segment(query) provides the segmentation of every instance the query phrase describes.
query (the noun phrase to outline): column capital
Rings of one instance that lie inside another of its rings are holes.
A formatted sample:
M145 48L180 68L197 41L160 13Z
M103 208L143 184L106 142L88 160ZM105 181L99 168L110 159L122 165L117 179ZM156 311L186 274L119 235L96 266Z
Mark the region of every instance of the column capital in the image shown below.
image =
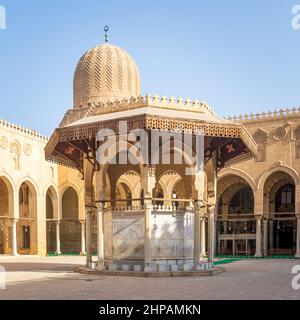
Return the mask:
M200 210L206 208L206 206L205 202L201 199L196 199L194 200L195 206L194 204L194 209L196 209Z
M153 209L153 205L151 200L149 201L150 200L144 202L144 205L145 203L144 209L148 210L152 210Z
M145 165L142 167L142 171L141 173L151 177L151 176L155 176L156 170L156 165L151 165L147 164L149 165Z
M97 210L98 209L99 209L103 210L105 205L104 206L104 202L100 200L100 201L96 203Z
M214 212L215 212L216 206L214 205L210 205L208 209L209 209L210 213L213 211Z
M156 177L155 170L155 166L151 166L147 165L141 168L141 182L142 188L144 191L144 196L145 198L150 197L152 196L152 192L155 187L156 183Z
M96 204L94 203L90 204L92 203L88 204L86 204L85 207L86 211L88 209L92 209L90 210L97 208Z

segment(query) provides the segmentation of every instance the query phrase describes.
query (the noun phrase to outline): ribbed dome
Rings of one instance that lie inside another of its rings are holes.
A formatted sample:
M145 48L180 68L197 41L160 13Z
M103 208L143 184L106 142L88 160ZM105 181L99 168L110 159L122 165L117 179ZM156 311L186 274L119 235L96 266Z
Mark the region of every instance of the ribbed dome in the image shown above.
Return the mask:
M96 103L100 102L105 103L109 101L128 99L132 97L138 97L140 94L140 81L139 72L135 63L129 54L120 48L110 44L104 44L95 47L87 51L81 58L77 66L74 76L74 108L87 105L89 103Z

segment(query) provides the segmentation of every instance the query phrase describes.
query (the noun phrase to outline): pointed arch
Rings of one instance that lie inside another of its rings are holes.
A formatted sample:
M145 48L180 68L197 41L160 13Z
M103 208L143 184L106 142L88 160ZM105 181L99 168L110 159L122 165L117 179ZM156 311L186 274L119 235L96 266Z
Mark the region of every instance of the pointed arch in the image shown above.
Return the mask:
M251 178L252 177L240 169L232 168L227 168L229 169L224 169L219 172L218 175L217 180L218 178L218 182L223 178L229 175L237 176L241 178L247 182L247 183L251 188L254 193L257 189L257 187L255 181Z
M276 172L281 172L279 171L286 173L291 176L296 186L297 185L298 185L300 181L298 172L294 169L293 168L286 165L280 164L279 164L271 167L262 174L258 181L258 185L257 183L258 188L256 189L263 189L266 181L272 174Z

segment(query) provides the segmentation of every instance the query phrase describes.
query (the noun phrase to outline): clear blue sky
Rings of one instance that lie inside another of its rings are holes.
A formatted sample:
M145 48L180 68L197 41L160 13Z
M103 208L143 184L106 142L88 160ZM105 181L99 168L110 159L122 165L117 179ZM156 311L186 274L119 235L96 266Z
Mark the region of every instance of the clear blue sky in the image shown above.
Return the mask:
M300 32L291 28L292 6L300 2L285 0L245 0L161 1L73 0L0 0L0 4L5 6L7 11L7 30L0 30L0 117L49 135L58 124L66 110L72 106L72 84L75 67L81 55L88 49L103 42L103 25L110 24L110 42L127 50L134 58L140 70L142 82L142 94L149 93L171 96L196 98L206 102L221 115L229 115L272 110L276 108L300 105Z

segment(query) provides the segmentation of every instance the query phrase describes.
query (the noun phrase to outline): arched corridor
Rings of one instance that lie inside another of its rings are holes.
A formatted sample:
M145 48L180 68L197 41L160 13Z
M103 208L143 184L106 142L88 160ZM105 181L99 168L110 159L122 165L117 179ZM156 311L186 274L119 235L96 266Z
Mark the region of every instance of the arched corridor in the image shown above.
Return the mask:
M255 253L256 239L256 230L254 212L254 196L253 191L249 184L241 177L234 175L227 175L218 181L218 212L217 235L217 253L222 254L245 255L251 255Z
M174 206L177 208L184 208L186 204L185 202L179 201L175 199L184 199L186 198L185 187L184 181L181 179L182 180L177 180L173 187L171 194L172 202L172 206Z
M117 184L116 189L117 187L116 194L117 199L126 199L126 206L127 208L132 206L132 193L130 189L127 184L122 182L122 183ZM125 204L124 202L123 205Z
M24 181L21 185L19 189L19 219L17 223L18 247L18 254L37 254L37 191L33 184L28 181Z
M264 246L264 254L295 254L296 250L296 235L297 231L295 211L295 183L292 177L287 173L281 171L277 171L273 173L266 179L264 187L264 211L265 219L264 226L266 235L266 239Z
M59 247L57 245L57 228L58 230L57 224L59 223L58 218L58 197L57 192L52 186L47 190L46 197L46 223L47 249L47 253L52 253L56 252L59 253L60 251Z
M158 206L172 206L178 208L184 208L187 203L177 201L176 199L182 199L186 198L185 187L184 181L179 173L173 170L167 169L166 171L162 171L160 175L158 176L156 184L153 190L153 198L158 199L153 203Z
M12 253L12 232L13 210L13 189L11 184L8 179L4 177L0 177L0 254L8 254Z
M153 190L153 198L158 199L153 203L157 206L163 206L164 204L164 191L162 187L159 182L157 182L154 189Z
M79 253L81 250L81 225L79 219L79 202L78 195L74 188L69 187L63 192L61 203L62 213L60 225L60 229L61 253Z
M233 174L225 175L218 180L218 202L217 245L217 252L221 254L255 254L257 257L269 255L293 255L296 253L297 235L297 221L295 213L296 207L296 184L294 175L280 169L276 170L273 169L270 174L262 177L258 184L259 189L254 185L243 177ZM257 205L255 213L255 200Z

